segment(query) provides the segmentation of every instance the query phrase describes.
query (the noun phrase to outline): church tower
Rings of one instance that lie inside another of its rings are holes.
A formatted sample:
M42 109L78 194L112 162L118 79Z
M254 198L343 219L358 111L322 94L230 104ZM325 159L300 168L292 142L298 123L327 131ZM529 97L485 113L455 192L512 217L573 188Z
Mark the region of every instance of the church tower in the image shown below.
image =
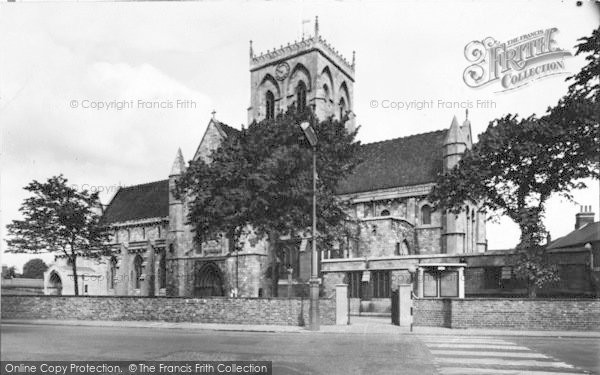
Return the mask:
M448 212L443 214L443 251L448 254L456 254L482 252L486 250L485 215L478 210L478 205L474 202L465 202L465 210L457 214ZM465 152L471 149L473 144L472 137L471 124L468 118L468 110L467 117L460 127L458 120L454 117L444 143L443 148L443 155L444 159L443 166L445 172L450 170L457 165Z
M292 105L301 110L309 105L318 117L322 120L330 116L339 119L345 115L349 116L347 127L354 128L353 91L355 60L354 54L350 63L319 34L318 16L315 21L314 35L291 44L256 55L253 50L252 41L250 41L250 62L251 84L250 106L248 110L248 123L274 117Z

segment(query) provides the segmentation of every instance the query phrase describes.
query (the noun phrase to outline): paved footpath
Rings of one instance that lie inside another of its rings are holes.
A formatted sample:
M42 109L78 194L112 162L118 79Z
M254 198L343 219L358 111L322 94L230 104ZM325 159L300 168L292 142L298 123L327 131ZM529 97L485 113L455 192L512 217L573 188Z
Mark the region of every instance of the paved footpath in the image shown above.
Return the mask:
M512 340L496 337L475 336L465 337L452 337L443 335L419 336L434 357L434 363L439 373L443 375L496 374L563 375L586 374L590 373L574 366L511 341Z

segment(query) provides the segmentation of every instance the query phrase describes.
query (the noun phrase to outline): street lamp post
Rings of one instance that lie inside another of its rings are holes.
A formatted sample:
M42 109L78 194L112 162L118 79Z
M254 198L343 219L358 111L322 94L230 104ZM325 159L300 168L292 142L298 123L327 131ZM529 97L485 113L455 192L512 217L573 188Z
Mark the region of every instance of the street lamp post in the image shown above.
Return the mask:
M309 329L315 331L319 331L319 290L318 267L318 259L316 247L316 148L318 139L313 129L307 121L300 124L300 125L304 133L312 148L313 168L313 196L312 219L312 248L311 277L309 281L310 291L310 320Z

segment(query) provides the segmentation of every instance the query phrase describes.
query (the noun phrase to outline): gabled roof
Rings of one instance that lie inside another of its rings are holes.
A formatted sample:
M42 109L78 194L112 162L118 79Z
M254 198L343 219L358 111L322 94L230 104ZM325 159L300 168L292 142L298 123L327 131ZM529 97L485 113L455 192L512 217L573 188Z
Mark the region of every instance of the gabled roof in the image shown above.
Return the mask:
M338 186L337 194L347 194L365 192L382 189L422 184L435 182L437 175L443 171L443 146L448 130L441 130L433 132L418 134L406 137L393 139L380 142L362 145L359 151L359 157L362 161L350 176Z
M586 225L582 228L574 231L552 242L548 248L549 249L555 249L582 246L586 244L600 241L600 222L595 222Z
M112 224L122 222L152 218L162 217L168 217L169 213L169 180L162 180L144 184L120 188L109 204L104 213L102 219L103 224Z
M212 150L216 149L220 143L223 139L236 136L241 132L236 129L231 127L226 124L219 121L214 118L212 118L209 122L207 127L198 146L194 155L193 160L197 160L202 154L206 158L212 151ZM211 137L207 138L211 141L206 142L207 134L214 134L215 129L219 136L219 143L214 143L214 138Z
M215 125L223 132L224 132L227 137L237 136L240 132L240 130L234 128L228 125L217 120L214 120Z

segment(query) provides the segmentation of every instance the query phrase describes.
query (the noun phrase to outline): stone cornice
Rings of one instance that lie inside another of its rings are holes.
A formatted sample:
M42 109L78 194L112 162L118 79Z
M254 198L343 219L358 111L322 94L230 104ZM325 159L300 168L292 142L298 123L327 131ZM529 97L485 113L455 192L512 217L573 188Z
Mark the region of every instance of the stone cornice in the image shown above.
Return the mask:
M428 195L435 184L432 183L425 184L406 186L383 189L357 193L343 194L337 196L344 200L348 199L352 201L352 203L359 203L392 199Z
M111 229L120 229L130 227L135 227L146 226L154 224L169 223L169 217L156 217L154 218L149 218L138 220L134 220L123 222L114 223L107 226Z

